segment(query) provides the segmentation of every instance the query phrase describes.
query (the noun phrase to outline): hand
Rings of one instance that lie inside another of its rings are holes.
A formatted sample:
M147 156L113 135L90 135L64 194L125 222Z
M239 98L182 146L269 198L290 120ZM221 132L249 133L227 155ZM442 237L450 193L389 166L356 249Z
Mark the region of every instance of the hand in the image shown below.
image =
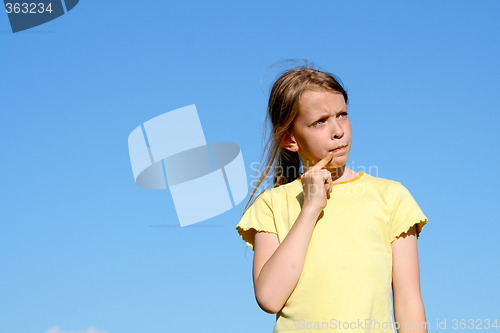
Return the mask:
M306 206L310 206L321 211L326 207L328 195L332 191L333 183L331 173L324 167L333 159L333 152L329 152L326 156L313 166L306 171L301 177L304 195L303 209Z

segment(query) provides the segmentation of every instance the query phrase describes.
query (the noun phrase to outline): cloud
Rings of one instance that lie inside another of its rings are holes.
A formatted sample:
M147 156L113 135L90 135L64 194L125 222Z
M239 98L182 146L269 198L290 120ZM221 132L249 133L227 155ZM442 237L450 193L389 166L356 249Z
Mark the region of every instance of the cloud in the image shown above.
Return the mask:
M86 329L77 331L71 331L61 330L59 326L55 326L43 333L108 333L107 331L101 330L94 327L90 327Z

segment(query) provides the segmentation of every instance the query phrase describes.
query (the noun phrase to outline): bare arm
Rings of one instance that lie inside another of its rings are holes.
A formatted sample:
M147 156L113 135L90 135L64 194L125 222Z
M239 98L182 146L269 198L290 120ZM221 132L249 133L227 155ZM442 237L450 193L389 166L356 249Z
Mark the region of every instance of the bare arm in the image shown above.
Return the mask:
M313 210L303 209L299 215L295 223L281 244L280 245L277 235L273 233L258 232L255 237L253 273L254 285L256 299L260 307L265 311L269 313L277 313L284 305L294 289L298 281L302 271L308 247L315 224L320 212L317 212Z
M276 313L281 310L292 293L301 275L308 248L315 225L320 214L327 202L327 192L331 192L332 182L331 173L323 167L331 160L333 155L329 154L301 176L304 190L304 202L301 210L294 224L280 245L277 235L273 233L259 232L255 235L253 275L255 294L257 302L262 309L269 313Z
M416 226L414 226L406 233L404 233L392 243L393 267L393 285L394 311L395 321L399 323L398 333L427 333L427 327L424 306L421 298L418 255L417 246Z

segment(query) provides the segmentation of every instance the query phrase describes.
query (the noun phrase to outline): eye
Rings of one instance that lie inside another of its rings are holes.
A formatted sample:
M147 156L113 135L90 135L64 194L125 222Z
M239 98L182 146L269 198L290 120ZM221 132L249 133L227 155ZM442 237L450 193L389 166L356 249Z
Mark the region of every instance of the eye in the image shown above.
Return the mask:
M346 112L343 112L339 113L339 116L343 116L344 118L348 116L348 113Z
M320 125L322 123L326 122L326 118L323 118L317 121L312 124L313 126Z

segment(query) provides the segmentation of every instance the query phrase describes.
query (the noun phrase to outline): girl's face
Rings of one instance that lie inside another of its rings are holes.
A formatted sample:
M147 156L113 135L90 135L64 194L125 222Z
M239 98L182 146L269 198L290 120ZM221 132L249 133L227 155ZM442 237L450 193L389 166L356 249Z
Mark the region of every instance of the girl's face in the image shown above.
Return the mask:
M297 117L294 122L290 135L286 135L282 144L285 148L291 151L297 151L306 170L328 154L329 151L335 151L332 160L326 168L332 171L337 168L341 167L347 163L349 153L351 145L351 128L349 119L347 113L347 107L342 94L335 92L324 90L308 90L302 93ZM340 147L344 148L336 149Z

